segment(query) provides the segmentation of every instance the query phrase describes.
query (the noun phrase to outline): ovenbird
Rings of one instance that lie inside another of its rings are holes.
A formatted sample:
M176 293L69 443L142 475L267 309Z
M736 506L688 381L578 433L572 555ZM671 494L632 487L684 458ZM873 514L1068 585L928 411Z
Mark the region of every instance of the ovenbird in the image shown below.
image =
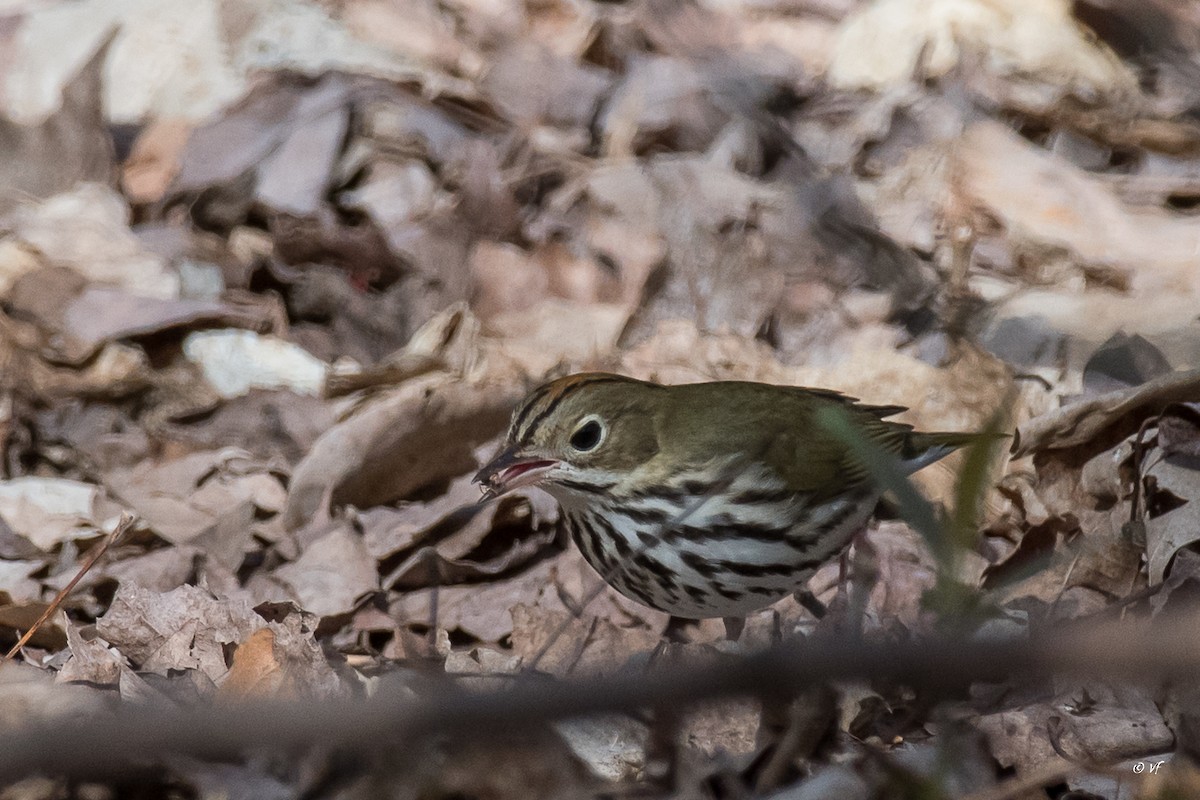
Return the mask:
M610 585L629 598L681 618L736 617L764 607L803 587L819 566L840 554L869 518L881 494L850 447L821 422L824 408L840 408L858 433L898 459L907 472L917 471L977 437L968 433L923 433L885 418L905 410L899 406L871 406L830 390L741 382L716 382L666 386L605 373L582 373L554 380L533 391L515 411L502 449L475 477L492 496L522 486L538 484L559 502L565 527L585 558Z

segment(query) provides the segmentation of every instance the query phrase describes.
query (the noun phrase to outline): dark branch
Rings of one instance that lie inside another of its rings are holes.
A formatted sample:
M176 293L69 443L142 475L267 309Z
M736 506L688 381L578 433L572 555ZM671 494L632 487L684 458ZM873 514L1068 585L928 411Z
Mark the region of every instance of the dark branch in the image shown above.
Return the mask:
M943 638L901 645L868 643L857 640L811 638L708 668L672 666L669 670L584 681L559 682L523 675L510 689L491 693L473 693L439 685L415 701L410 690L388 683L368 700L336 703L276 702L170 710L122 709L111 715L44 723L0 735L0 784L34 772L84 777L120 771L125 765L178 753L204 758L234 758L250 750L290 748L312 744L366 750L438 733L472 737L544 720L586 715L593 712L682 705L704 699L733 696L786 696L812 685L844 679L883 678L925 688L958 688L972 681L999 681L1013 676L1070 675L1151 683L1175 674L1192 674L1200 664L1200 641L1193 635L1194 621L1156 622L1153 631L1127 623L1067 627L1023 641L988 642Z

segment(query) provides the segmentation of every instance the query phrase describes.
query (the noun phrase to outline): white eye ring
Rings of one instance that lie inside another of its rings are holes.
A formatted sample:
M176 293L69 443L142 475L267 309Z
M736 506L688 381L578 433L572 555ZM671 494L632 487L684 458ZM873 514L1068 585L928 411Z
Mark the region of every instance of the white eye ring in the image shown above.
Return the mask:
M569 439L570 446L578 452L590 452L601 446L607 435L607 427L598 415L588 415L582 419Z

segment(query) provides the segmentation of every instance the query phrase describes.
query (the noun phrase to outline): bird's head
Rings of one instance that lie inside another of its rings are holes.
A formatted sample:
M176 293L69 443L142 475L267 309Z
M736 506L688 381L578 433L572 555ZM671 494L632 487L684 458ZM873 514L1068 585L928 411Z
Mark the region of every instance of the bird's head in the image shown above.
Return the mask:
M659 448L654 423L655 412L666 390L657 385L605 373L582 373L554 380L532 391L516 409L502 447L495 457L476 474L475 481L482 484L487 494L495 496L521 486L541 485L556 496L563 492L605 491L657 454Z

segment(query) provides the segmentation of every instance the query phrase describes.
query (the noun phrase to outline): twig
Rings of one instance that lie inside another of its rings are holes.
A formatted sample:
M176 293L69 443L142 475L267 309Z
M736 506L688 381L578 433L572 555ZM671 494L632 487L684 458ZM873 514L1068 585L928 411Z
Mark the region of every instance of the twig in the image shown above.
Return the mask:
M422 548L423 558L426 562L426 568L431 571L432 584L429 588L430 595L429 610L429 628L427 633L428 657L431 661L436 660L437 656L440 589L442 581L441 558L434 545Z
M240 706L124 707L109 715L45 722L0 734L0 785L35 771L83 777L124 771L129 763L178 754L210 759L237 758L249 749L288 749L312 744L369 751L439 734L484 738L532 722L646 708L675 708L706 699L737 696L786 695L832 680L881 679L929 689L947 689L980 680L994 682L1014 676L1059 675L1088 679L1105 678L1146 684L1182 674L1193 674L1200 665L1200 641L1194 636L1195 618L1159 616L1152 627L1125 623L1060 626L1026 640L985 641L949 635L905 643L825 639L819 644L791 641L761 653L702 666L671 664L669 669L580 681L519 680L512 686L495 692L471 694L453 687L439 687L415 701L409 688L386 681L368 701L248 703Z
M58 593L40 616L4 656L0 662L12 659L20 650L36 633L45 622L52 617L86 573L91 570L112 544L122 537L135 521L134 517L126 512L123 512L114 529L100 544L93 548L87 559L73 578Z

